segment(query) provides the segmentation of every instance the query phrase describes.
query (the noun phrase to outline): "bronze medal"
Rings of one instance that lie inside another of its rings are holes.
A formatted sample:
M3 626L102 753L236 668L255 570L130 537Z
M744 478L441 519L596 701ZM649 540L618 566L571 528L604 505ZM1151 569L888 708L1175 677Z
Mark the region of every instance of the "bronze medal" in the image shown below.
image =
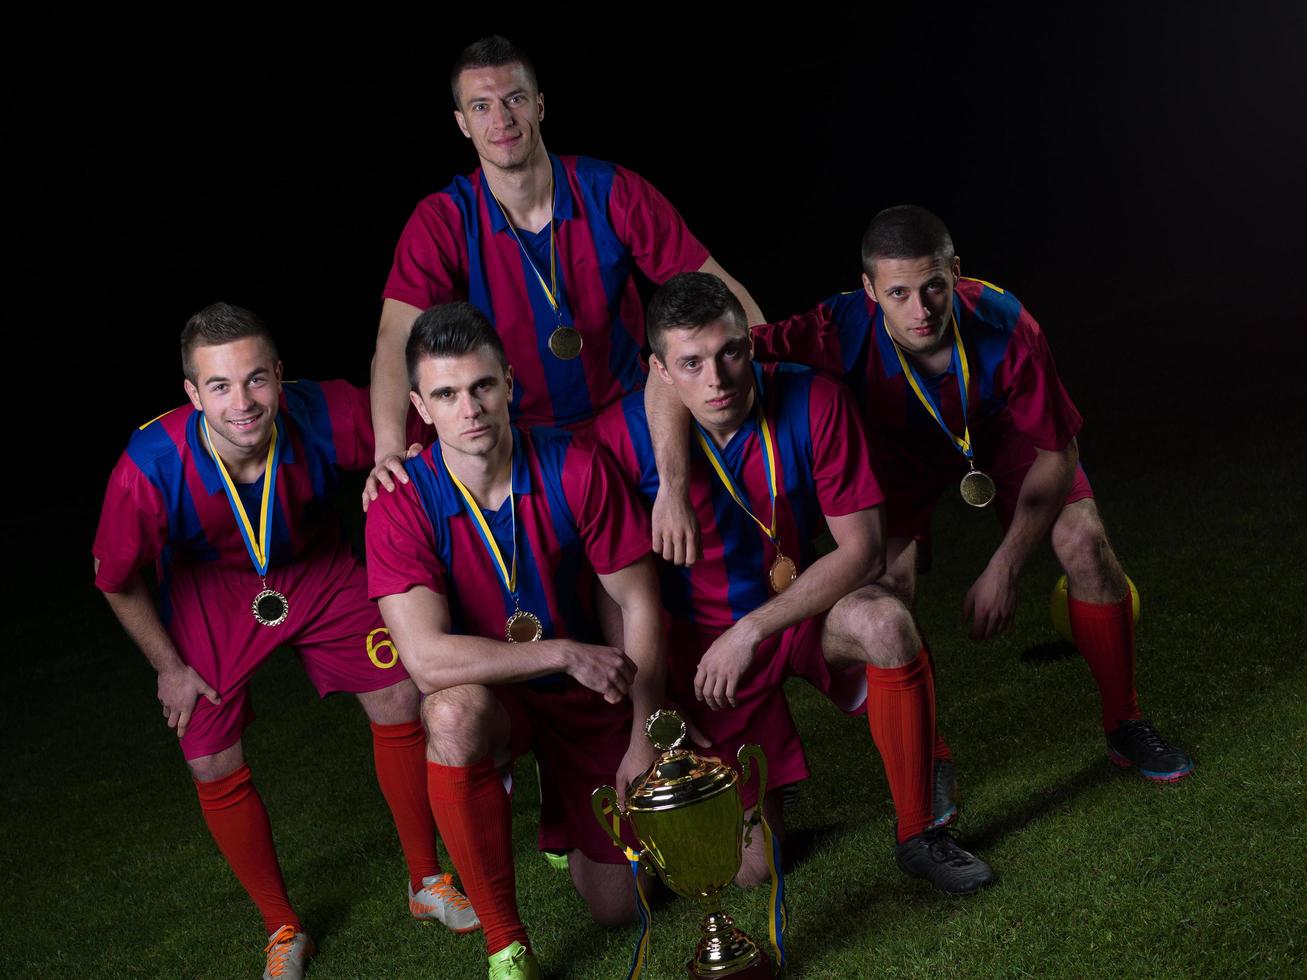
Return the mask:
M982 471L972 468L962 479L960 483L960 494L965 503L973 507L982 508L990 504L996 496L996 487L993 480Z
M533 614L518 608L507 620L505 626L505 637L508 642L519 643L528 643L540 640L543 634L541 621Z
M583 340L579 330L573 327L560 326L551 333L548 343L549 348L553 355L562 360L572 360L579 356L583 345Z
M274 627L283 623L288 615L288 601L285 595L273 589L266 588L255 596L252 605L252 612L255 620L263 626Z
M797 569L795 563L786 556L778 554L769 571L769 581L774 592L779 593L783 592L793 584L797 577Z

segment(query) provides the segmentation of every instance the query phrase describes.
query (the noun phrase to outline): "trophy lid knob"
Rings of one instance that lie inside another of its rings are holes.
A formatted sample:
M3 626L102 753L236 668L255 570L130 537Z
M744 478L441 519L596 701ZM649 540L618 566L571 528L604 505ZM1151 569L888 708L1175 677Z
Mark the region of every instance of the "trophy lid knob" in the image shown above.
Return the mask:
M657 749L664 752L674 750L682 744L687 736L687 729L685 721L677 711L670 709L659 709L650 716L645 725L645 733Z

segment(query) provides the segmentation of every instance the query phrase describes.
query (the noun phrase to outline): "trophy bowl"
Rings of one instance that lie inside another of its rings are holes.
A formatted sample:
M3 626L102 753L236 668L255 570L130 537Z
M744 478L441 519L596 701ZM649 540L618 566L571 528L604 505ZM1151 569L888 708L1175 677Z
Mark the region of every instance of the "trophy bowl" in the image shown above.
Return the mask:
M755 770L759 781L759 805L766 794L766 760L758 745L741 746L738 756L742 775L717 759L706 759L681 747L686 740L686 724L676 711L660 710L650 717L644 730L662 754L631 787L624 802L611 786L597 788L591 798L596 818L619 847L625 849L616 821L625 816L643 849L640 860L676 894L696 899L705 913L700 941L687 967L690 977L736 977L746 979L775 976L770 959L721 909L721 891L733 880L741 865L742 847L747 843L739 785Z

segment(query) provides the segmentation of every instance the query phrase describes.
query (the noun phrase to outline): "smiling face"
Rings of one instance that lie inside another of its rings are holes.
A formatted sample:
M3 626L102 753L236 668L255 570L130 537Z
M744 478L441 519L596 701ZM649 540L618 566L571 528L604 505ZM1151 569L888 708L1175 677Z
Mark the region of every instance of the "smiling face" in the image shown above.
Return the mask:
M948 330L954 290L960 273L960 264L957 257L926 256L906 259L880 258L875 259L873 277L863 274L864 289L882 308L887 327L892 337L904 351L917 357L925 358L951 345L952 337Z
M665 382L672 385L683 403L705 429L722 443L740 428L753 406L752 340L749 334L730 313L697 327L687 328L667 326L661 340L662 354L654 354L651 361Z
M195 347L190 356L192 376L184 381L184 387L194 407L204 413L214 448L223 459L232 462L252 458L265 453L274 428L281 390L282 366L270 344L259 337L246 337L225 344Z
M543 97L535 88L524 66L515 63L496 67L468 68L459 74L457 85L459 107L454 113L456 121L463 134L471 140L482 163L504 171L524 170L541 147L540 125L544 115Z
M512 395L512 369L503 367L495 351L485 345L461 356L426 356L416 364L416 391L410 392L410 398L424 420L434 426L447 460L454 454L477 457L491 456L505 445L511 447L509 407Z

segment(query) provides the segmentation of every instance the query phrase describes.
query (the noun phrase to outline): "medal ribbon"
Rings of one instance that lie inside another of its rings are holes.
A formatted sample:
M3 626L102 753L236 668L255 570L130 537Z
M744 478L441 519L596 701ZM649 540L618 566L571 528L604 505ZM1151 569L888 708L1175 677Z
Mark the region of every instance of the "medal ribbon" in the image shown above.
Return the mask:
M513 601L515 609L519 607L516 585L516 533L515 500L510 481L509 494L513 541L513 553L510 564L506 563L485 517L475 499L466 487L445 463L445 469L462 496L466 511L472 517L474 525L488 552L491 556L500 575L501 580Z
M788 912L785 902L785 894L780 842L773 833L764 816L761 821L764 838L764 847L771 879L771 887L769 907L769 936L776 965L782 971L786 964L786 955L784 945L784 934L788 925ZM761 814L761 805L757 809Z
M941 411L914 367L907 359L886 326L886 330L908 382L921 403L943 431L947 434L957 450L965 456L969 462L974 462L967 418L968 412L969 364L955 316L950 314L954 343L954 356L960 367L958 378L964 425L962 437L958 437L949 429L943 418Z
M764 465L767 478L771 507L770 525L763 523L752 511L746 503L742 491L728 471L719 451L698 422L695 422L696 436L701 447L719 479L737 503L767 535L779 553L777 527L777 490L774 441L765 414L762 409L760 391L757 407L758 421L764 448Z
M556 206L556 187L553 192L551 202L550 235L550 283L546 283L543 275L530 251L525 246L507 212L486 184L486 189L499 208L504 217L510 231L535 275L544 294L551 307L555 311L559 326L562 322L562 314L558 294L555 236L554 213Z
M234 482L223 461L213 446L206 418L202 416L201 421L207 445L222 479L224 490L234 513L248 553L259 575L266 576L270 555L272 518L274 509L271 505L279 463L278 442L278 426L274 423L267 456L257 535Z

